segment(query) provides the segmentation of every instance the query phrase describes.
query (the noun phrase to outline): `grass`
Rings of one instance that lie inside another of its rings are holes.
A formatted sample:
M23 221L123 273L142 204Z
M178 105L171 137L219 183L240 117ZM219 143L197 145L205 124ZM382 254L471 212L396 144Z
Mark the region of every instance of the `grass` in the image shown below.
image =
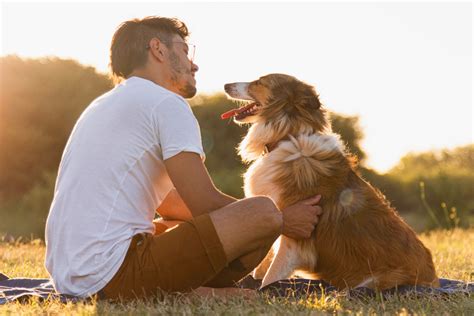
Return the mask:
M125 304L117 304L93 301L85 303L74 303L62 304L56 301L41 302L35 299L27 303L11 303L0 307L0 314L15 315L68 315L72 314L85 315L101 314L138 315L158 314L201 315L227 314L234 315L253 315L257 314L288 315L352 314L421 315L474 315L474 296L456 295L445 297L393 297L386 299L379 297L373 299L357 300L348 298L343 295L312 295L302 298L289 297L276 299L262 295L254 300L241 297L226 299L209 298L204 299L191 295L168 295L163 301L136 301ZM474 229L463 230L456 229L448 231L435 231L419 236L432 251L439 277L472 281L474 277L474 253L472 249L474 242ZM14 242L0 242L0 271L12 277L23 277L46 278L47 273L43 265L45 246L41 241L36 240L28 243Z

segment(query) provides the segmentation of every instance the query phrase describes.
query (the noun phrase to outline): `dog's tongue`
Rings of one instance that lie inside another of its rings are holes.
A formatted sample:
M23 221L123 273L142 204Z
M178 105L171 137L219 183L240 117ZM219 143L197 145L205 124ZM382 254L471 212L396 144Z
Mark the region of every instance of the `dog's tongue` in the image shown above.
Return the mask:
M234 109L230 110L222 114L221 115L221 119L226 119L231 118L241 113L255 105L255 102L253 102L247 105L236 109Z

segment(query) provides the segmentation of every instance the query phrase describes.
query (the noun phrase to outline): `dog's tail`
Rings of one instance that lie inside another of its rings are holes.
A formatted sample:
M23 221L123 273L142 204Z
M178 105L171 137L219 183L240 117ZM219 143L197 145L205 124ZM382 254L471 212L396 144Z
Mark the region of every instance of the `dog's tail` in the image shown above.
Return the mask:
M296 137L290 136L290 140L282 141L273 154L275 159L279 162L285 165L285 169L292 174L292 178L295 179L297 187L302 190L316 186L318 182L318 176L324 176L328 177L336 173L344 158L345 147L337 134L315 134L305 135L303 134Z

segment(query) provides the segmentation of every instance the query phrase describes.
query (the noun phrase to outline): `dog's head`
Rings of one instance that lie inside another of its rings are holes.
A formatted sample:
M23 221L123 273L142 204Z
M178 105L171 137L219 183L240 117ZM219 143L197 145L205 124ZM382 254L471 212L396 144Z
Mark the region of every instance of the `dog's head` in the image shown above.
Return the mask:
M239 146L239 153L245 162L258 159L269 144L275 144L291 135L295 136L303 134L326 133L331 131L330 124L326 111L322 106L314 87L303 82L291 76L282 74L270 74L251 82L242 82L226 84L224 89L230 97L251 102L248 104L222 114L223 119L233 117L235 122L240 124L251 123L249 131Z
M326 117L325 111L322 107L318 95L313 86L307 84L291 76L283 74L269 74L251 82L242 82L230 83L225 85L225 90L229 96L235 99L242 100L251 101L249 104L227 112L222 115L223 119L233 117L237 123L255 123L259 122L267 124L284 124L288 126L293 126L295 130L304 125L306 130L308 125L313 129L313 132L321 132L327 129L329 123Z

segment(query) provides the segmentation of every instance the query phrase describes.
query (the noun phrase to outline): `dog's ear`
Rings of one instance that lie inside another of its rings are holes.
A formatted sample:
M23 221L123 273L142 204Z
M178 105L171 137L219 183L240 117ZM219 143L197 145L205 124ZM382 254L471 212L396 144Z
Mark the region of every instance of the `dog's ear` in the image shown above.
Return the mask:
M310 86L305 92L304 102L307 107L313 109L317 110L318 109L321 107L321 103L320 102L319 97L314 88Z

